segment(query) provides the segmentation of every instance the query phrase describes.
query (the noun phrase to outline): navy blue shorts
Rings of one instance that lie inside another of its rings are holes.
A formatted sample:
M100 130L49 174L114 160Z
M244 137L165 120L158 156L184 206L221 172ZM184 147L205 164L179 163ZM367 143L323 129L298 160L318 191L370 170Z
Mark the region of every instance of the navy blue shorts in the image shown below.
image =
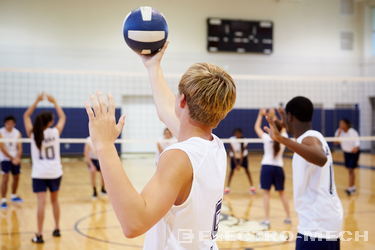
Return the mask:
M33 191L34 193L41 192L46 192L48 188L50 192L55 192L59 190L62 177L58 177L60 178L52 179L43 179L33 178L32 181L32 185Z
M298 233L297 235L296 244L296 250L340 250L340 239L326 239L316 238L305 236L302 234Z
M360 154L360 151L356 152L358 153L350 153L344 152L344 159L346 168L348 168L353 169L358 167L358 163Z
M261 189L267 190L271 190L272 185L274 185L276 191L283 191L284 189L285 176L283 168L278 166L268 165L262 165L260 177L260 183Z
M101 172L99 171L101 171L100 166L99 160L95 159L91 159L91 161L95 167L97 171Z
M244 155L243 160L241 167L246 168L248 168L248 160L246 155L245 157ZM231 168L232 170L236 168L237 165L234 157L230 157L231 163Z
M12 174L13 175L19 175L20 173L20 165L15 165L10 161L2 161L1 164L1 170L6 174L8 174L10 171Z

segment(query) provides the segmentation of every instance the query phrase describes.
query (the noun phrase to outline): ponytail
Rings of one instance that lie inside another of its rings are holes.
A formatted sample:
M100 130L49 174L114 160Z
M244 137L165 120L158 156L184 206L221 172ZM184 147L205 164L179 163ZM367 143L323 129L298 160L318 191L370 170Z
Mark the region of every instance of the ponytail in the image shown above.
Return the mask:
M276 141L273 141L273 147L274 157L276 157L280 151L281 147L280 148L280 143ZM276 126L279 131L281 131L283 127L281 123L276 120L275 123Z
M274 156L275 158L278 154L280 150L280 143L275 141L273 143L273 148Z
M51 112L41 112L36 118L33 125L33 134L36 145L39 150L41 150L43 139L44 141L44 131L46 128L49 122L53 120L53 116Z

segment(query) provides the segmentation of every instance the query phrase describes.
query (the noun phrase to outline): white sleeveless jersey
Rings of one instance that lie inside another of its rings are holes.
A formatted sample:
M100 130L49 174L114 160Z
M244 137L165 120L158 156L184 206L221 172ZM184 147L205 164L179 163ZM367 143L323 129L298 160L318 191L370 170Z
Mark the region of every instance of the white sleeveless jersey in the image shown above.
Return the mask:
M249 144L245 143L241 143L236 141L239 139L245 139L243 138L238 138L234 136L233 136L229 138L230 140L230 144L234 152L230 151L229 154L230 157L234 157L237 159L241 158L241 153L242 151L242 155L245 156L248 154L247 145Z
M218 249L215 242L216 233L217 233L224 188L224 184L226 172L226 152L223 144L217 136L213 135L214 140L210 141L198 137L194 137L182 142L177 143L167 148L164 152L173 149L178 149L185 152L189 158L193 169L193 179L190 193L186 201L182 204L177 206L173 206L163 218L147 232L144 245L144 250L178 250L182 249L197 250L214 250Z
M264 154L262 160L261 164L264 165L269 165L283 167L283 154L285 150L285 145L281 144L280 145L280 149L277 155L275 157L274 154L273 143L274 143L271 137L267 133L263 133L262 137ZM283 132L281 136L288 137L287 133Z
M333 162L331 152L327 143L322 135L319 132L312 130L307 131L297 139L297 143L301 143L305 137L315 137L320 141L327 156L327 161L323 168L308 162L299 155L295 153L293 157L293 177L294 199L295 207L299 219L298 232L304 235L308 236L331 239L338 238L339 234L342 229L343 211L341 202L337 194L334 178Z
M12 157L16 157L18 152L17 144L18 144L16 140L20 138L21 137L21 133L15 128L13 128L11 132L7 131L4 127L0 128L0 133L3 139L11 139L15 141L5 142L4 143L5 147L7 151ZM3 154L0 149L0 161L10 161L10 159Z
M60 145L59 140L60 136L57 128L48 128L44 130L44 141L43 139L41 150L37 149L33 134L31 137L31 146L32 168L32 178L43 179L54 179L62 176L62 168L60 156Z

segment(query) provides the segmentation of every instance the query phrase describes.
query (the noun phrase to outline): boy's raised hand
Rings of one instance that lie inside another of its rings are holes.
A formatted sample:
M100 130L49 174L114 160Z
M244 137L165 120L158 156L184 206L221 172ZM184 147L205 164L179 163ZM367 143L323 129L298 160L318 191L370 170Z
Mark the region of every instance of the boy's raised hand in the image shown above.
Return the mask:
M121 116L121 117L116 125L115 110L115 104L112 95L103 96L99 93L90 97L91 105L87 102L85 106L89 119L89 130L93 145L96 150L101 149L101 147L113 144L120 134L124 126L125 120L125 115Z
M139 54L142 59L143 63L147 69L149 69L160 65L162 58L168 46L169 42L167 41L161 49L160 51L153 55L143 55Z

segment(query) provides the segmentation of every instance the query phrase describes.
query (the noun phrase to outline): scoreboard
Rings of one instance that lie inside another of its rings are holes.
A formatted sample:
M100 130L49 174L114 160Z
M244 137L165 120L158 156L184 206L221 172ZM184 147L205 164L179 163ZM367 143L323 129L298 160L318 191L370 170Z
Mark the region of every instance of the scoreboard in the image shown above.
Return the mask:
M210 52L226 52L249 53L271 54L273 50L273 21L260 21L238 20L215 18L207 18L207 50Z

